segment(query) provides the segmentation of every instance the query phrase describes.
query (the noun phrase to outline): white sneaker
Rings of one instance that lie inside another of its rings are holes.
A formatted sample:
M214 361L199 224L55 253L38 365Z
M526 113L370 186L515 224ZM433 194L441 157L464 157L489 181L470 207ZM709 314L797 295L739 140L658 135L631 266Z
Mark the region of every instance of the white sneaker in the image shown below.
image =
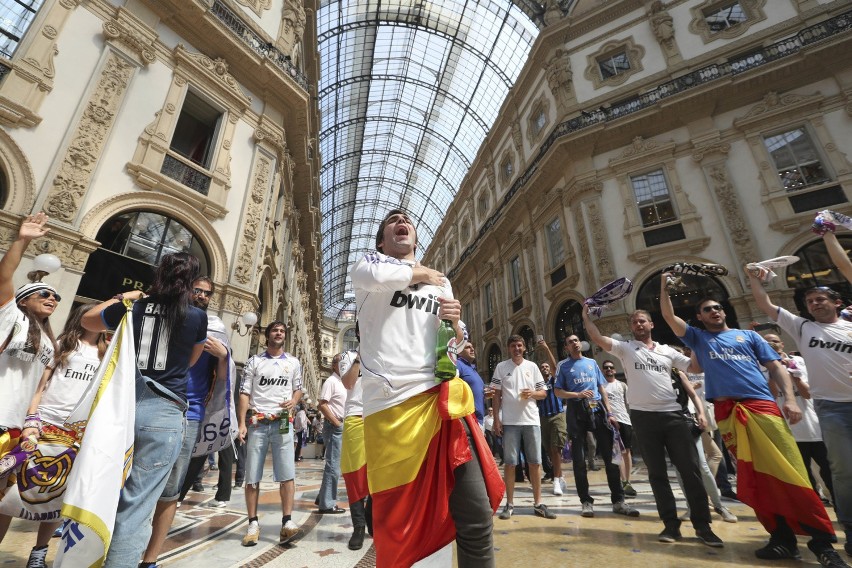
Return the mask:
M564 492L563 491L559 478L555 478L553 484L553 495L558 496L562 496Z
M242 538L242 546L248 547L250 546L254 546L258 543L260 530L259 529L259 525L257 521L251 521L249 524L246 535Z
M209 502L207 506L211 508L225 508L228 506L228 502L224 501L214 501L216 500Z
M563 491L563 492L567 492L568 490L568 488L566 480L563 478L559 478L560 484Z
M299 527L292 520L288 520L282 527L280 531L280 544L284 544L290 541L297 536L301 532Z
M720 507L715 507L714 509L716 513L720 515L725 522L731 523L735 523L738 521L737 517L726 507L722 506Z

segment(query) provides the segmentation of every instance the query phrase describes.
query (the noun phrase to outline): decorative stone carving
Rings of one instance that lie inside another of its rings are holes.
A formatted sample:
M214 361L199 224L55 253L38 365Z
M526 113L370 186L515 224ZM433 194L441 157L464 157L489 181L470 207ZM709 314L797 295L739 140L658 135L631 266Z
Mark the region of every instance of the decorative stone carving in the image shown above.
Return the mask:
M594 250L596 254L596 264L598 268L599 281L598 284L603 285L613 280L615 277L610 259L610 255L607 236L604 229L605 223L601 210L600 203L600 198L596 197L587 203L590 220L590 225Z
M154 45L157 36L151 31L144 35L139 29L144 29L144 25L126 11L121 10L118 18L103 23L104 36L109 40L113 40L118 48L127 47L136 58L140 64L146 66L156 61L156 57Z
M641 136L637 136L633 138L631 145L626 148L619 157L621 159L633 157L638 155L658 148L659 144L655 140L646 139Z
M245 211L243 221L243 228L244 232L235 269L235 277L242 284L247 285L252 281L253 269L255 262L258 236L261 231L261 224L263 220L263 205L265 196L270 183L272 169L270 160L261 155L258 159L252 184L252 188Z
M587 55L587 66L584 72L584 77L593 83L595 89L607 86L618 86L623 84L634 74L643 71L642 60L645 54L645 48L636 42L632 36L622 40L608 41L594 53ZM625 55L629 63L629 68L620 70L617 74L604 78L601 69L601 61L608 59L613 56L621 53Z
M720 154L726 157L730 150L730 144L722 142L705 145L695 149L692 155L693 161L700 162L707 156L715 154Z
M279 44L283 51L291 56L291 59L296 62L301 52L301 42L303 37L306 24L306 14L300 0L285 0L285 3L282 15L282 23L281 32L279 38Z
M590 249L587 237L585 218L583 212L583 207L581 203L577 203L571 208L573 211L576 230L577 240L579 247L581 268L584 279L584 285L587 290L591 290L595 282Z
M775 115L786 112L793 109L797 109L803 106L819 104L823 100L823 96L818 92L813 95L800 95L793 93L787 93L779 95L776 91L769 91L760 102L754 105L744 116L737 118L734 122L735 126L740 127L745 124L768 115Z
M57 221L71 222L76 215L81 201L87 190L98 160L102 154L119 107L135 67L115 53L109 53L97 86L86 105L86 109L78 124L52 185L44 206L45 211Z
M280 134L262 126L259 126L254 133L254 138L257 143L266 142L269 146L275 150L278 156L279 162L283 163L289 155L289 151L285 140L282 134Z
M705 167L705 172L714 189L721 212L724 219L740 265L743 265L758 257L753 246L753 236L742 214L742 206L735 190L729 179L725 162L717 162Z
M718 39L730 39L741 36L753 25L758 22L766 19L766 13L762 10L767 0L739 0L739 5L746 17L745 21L730 26L720 31L711 30L706 18L707 10L722 9L724 5L717 0L706 0L701 3L690 8L692 19L688 27L689 31L702 37L705 44Z
M241 102L241 107L247 108L251 102L252 98L244 93L236 80L229 72L229 65L225 59L220 57L214 60L210 58L202 53L191 52L182 44L178 44L174 52L177 58L192 63L197 67L205 71L208 76L215 79L219 82L226 92ZM238 116L233 120L239 120Z
M258 16L262 16L262 12L271 8L271 0L235 0L238 4L249 8L255 12Z
M544 9L543 19L546 26L550 26L556 24L564 17L559 0L545 0L542 2Z
M655 37L659 43L669 64L677 63L682 60L681 56L674 38L675 34L675 29L673 23L673 19L660 0L656 0L650 5L649 16L649 22Z
M547 62L545 69L548 85L556 100L559 115L565 114L572 104L576 102L575 96L573 90L573 73L571 65L571 61L567 50L557 48Z
M512 137L513 143L517 153L520 155L523 155L523 144L521 128L519 119L517 119L512 122Z

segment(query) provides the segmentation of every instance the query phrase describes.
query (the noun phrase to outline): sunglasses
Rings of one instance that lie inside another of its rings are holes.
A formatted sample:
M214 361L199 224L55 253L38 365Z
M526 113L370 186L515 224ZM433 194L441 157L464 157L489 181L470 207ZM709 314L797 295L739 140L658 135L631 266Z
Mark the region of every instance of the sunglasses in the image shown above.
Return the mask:
M202 295L208 298L212 297L212 293L214 293L210 290L205 290L198 288L194 288L192 292L196 295Z
M603 369L606 370L613 370L616 368L612 366L604 366Z
M43 299L47 299L53 297L56 302L60 302L62 297L58 294L47 290L40 290L34 294Z
M724 310L723 306L719 305L720 304L716 304L714 305L710 305L702 307L702 312L707 313L714 311L722 312Z

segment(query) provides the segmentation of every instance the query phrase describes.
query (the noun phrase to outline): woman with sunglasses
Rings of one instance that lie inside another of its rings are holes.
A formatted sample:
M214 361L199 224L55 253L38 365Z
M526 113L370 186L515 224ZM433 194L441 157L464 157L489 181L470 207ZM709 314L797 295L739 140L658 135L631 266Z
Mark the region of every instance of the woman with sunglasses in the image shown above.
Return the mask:
M201 356L207 337L207 314L191 304L194 283L199 273L199 259L187 253L173 253L161 257L148 296L137 290L119 295L98 305L83 316L82 324L87 330L98 331L117 328L127 311L121 300L135 300L132 308L134 341L137 359L136 405L133 468L121 493L112 540L104 567L136 567L151 536L154 509L168 480L168 476L179 455L186 428L188 370Z
M13 275L19 266L26 248L33 239L44 236L49 230L46 226L49 217L41 212L23 220L16 239L9 247L0 262L0 383L3 395L0 399L0 455L7 453L19 443L21 430L27 425L27 408L46 366L53 360L55 339L48 320L55 310L61 298L53 287L43 282L34 282L23 285L16 291L13 284ZM5 494L5 479L0 484L0 498Z
M94 378L108 346L105 334L85 330L81 324L82 315L92 309L95 304L86 304L77 307L71 314L63 332L57 340L57 347L53 361L45 370L29 405L26 426L22 432L21 439L38 438L39 459L31 454L19 470L26 473L26 480L19 475L15 488L11 486L0 503L0 543L4 537L12 515L31 520L51 519L41 521L37 533L36 545L32 550L27 564L28 568L44 567L49 541L58 527L68 469L57 475L55 463L73 464L86 423L67 424L67 419L76 407ZM42 479L40 484L28 483L32 479ZM45 487L45 479L52 483Z

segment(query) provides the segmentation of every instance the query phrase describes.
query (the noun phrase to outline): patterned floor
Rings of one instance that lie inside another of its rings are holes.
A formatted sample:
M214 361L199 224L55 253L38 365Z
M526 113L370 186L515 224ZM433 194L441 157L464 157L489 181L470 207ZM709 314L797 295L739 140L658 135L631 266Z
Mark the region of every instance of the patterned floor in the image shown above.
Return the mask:
M656 568L700 568L731 564L742 566L779 566L778 562L760 562L753 557L753 550L761 546L767 536L749 508L734 501L725 503L740 518L737 524L724 523L714 514L713 529L727 543L723 549L710 549L696 541L687 521L683 527L684 540L675 544L661 544L655 539L662 528L643 469L638 467L634 476L634 486L640 494L631 503L641 511L641 517L631 518L615 515L610 511L608 492L603 471L589 473L593 494L597 499L595 518L583 518L568 474L569 491L565 497L553 497L551 484L544 484L544 502L560 516L552 521L533 516L531 487L526 483L516 485L515 516L506 522L495 518L495 544L498 567L520 566L525 558L535 558L536 568L564 566L569 558L590 566L652 566ZM246 527L243 490L235 489L227 509L213 509L207 506L214 496L215 472L209 473L203 493L191 493L179 511L158 565L170 568L232 567L345 568L374 566L374 551L368 537L362 551L352 552L346 547L352 528L349 514L319 516L313 503L319 488L323 464L321 460L305 459L297 464L297 489L294 519L303 529L302 536L287 546L279 546L280 510L276 485L267 479L261 485L260 521L261 533L259 545L251 548L239 546ZM35 537L35 524L15 519L0 549L0 568L24 566ZM818 565L803 546L803 561L797 565ZM49 566L58 542L55 538L48 556ZM346 507L345 496L342 492L340 505ZM681 508L685 504L676 490Z

